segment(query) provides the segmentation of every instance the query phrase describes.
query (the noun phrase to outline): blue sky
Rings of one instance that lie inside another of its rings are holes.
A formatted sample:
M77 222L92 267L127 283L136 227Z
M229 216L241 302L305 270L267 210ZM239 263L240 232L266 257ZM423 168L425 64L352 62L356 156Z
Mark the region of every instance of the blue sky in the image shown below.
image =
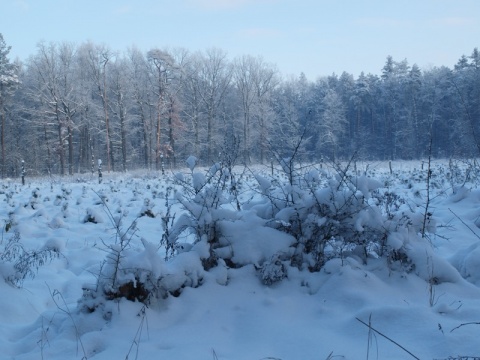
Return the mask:
M283 75L298 75L303 71L311 81L320 76L346 71L357 77L361 72L379 74L389 54L398 62L406 58L410 64L416 63L422 68L445 65L452 67L462 54L469 55L475 47L480 47L480 0L247 0L0 0L0 31L8 45L13 46L10 55L11 61L18 56L22 60L35 53L38 41L81 43L88 40L109 45L114 50L123 51L133 44L145 51L153 48L182 47L191 51L204 50L213 47L223 49L231 59L241 55L261 56L266 62L275 64Z

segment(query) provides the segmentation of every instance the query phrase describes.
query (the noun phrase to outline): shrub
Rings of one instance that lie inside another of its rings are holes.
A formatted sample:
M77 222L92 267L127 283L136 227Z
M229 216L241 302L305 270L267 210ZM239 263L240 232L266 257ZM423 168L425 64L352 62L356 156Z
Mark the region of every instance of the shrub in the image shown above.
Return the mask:
M2 232L2 238L0 242L0 268L1 274L7 282L17 287L21 287L26 278L34 278L40 267L60 256L60 250L52 244L48 244L38 250L27 249L22 245L19 230L13 230L13 235L9 237L5 242L3 238L4 232L9 233L12 227L12 222L7 222Z

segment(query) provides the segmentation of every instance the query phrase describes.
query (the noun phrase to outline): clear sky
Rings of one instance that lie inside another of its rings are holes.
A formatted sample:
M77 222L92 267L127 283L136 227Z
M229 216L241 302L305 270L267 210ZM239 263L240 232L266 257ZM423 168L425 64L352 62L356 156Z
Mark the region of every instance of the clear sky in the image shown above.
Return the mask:
M480 0L0 0L0 32L11 47L10 60L18 57L22 60L35 53L38 41L55 42L69 41L79 44L88 40L109 45L114 50L123 51L133 44L146 51L152 48L182 47L191 51L204 50L213 47L224 49L231 59L241 55L261 56L266 62L275 64L283 75L298 75L303 71L311 81L320 76L346 71L357 77L361 72L379 74L389 54L396 61L407 59L410 65L417 63L422 69L443 65L452 67L463 54L470 55L475 47L480 47Z

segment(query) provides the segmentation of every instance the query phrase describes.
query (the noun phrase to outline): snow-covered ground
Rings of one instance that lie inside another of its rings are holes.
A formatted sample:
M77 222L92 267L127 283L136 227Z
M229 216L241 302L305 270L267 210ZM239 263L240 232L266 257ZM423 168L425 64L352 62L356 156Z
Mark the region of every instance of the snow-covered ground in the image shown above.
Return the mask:
M0 217L3 228L0 249L0 276L14 281L0 281L0 359L247 359L251 360L270 359L439 359L480 356L480 193L473 173L465 180L466 169L455 178L446 162L436 162L432 168L429 211L436 223L436 233L429 232L427 239L406 245L415 267L409 269L388 264L386 258L370 256L364 261L354 254L330 259L317 273L288 266L288 277L267 286L261 282L258 267L272 247L289 247L289 235L258 224L260 220L253 215L254 203L262 190L262 181L269 177L269 168L258 168L242 177L239 198L249 210L238 211L240 217L222 225L231 232L232 247L237 251L235 262L248 264L231 269L223 262L208 271L198 270L198 259L187 251L164 262L165 250L160 244L164 230L161 218L167 211L165 198L168 193L171 202L182 200L175 192L171 174L164 177L157 173L105 174L102 184L88 174L80 178L28 179L24 187L15 179L0 182ZM101 307L82 312L84 289L95 289L101 268L117 235L112 220L119 218L125 229L136 220L136 232L131 234L128 252L132 266L143 265L156 273L188 277L189 286L182 287L182 293L159 298L148 305L120 298L103 301ZM375 178L381 190L400 195L407 202L403 205L421 212L426 203L426 164L419 162L393 163L393 175L387 163L358 164L357 172ZM47 249L45 262L21 281L12 252L16 245L33 256ZM172 209L179 220L182 207L176 202ZM264 172L264 177L255 179L255 172ZM192 236L182 235L187 243L193 240ZM148 208L154 217L142 215ZM389 241L396 247L394 235Z

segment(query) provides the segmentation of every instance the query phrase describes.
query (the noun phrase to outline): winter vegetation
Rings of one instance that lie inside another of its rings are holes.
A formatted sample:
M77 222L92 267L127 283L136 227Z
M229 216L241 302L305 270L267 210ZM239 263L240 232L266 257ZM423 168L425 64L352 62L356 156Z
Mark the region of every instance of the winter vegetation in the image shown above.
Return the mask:
M283 80L273 66L250 56L230 60L219 48L193 54L183 49L167 50L154 49L144 54L132 47L122 54L98 44L39 44L37 52L24 64L8 61L9 48L0 35L1 147L0 217L2 224L0 243L0 346L4 359L372 359L476 359L480 357L480 241L479 182L480 55L462 56L454 69L434 68L426 71L388 57L381 77L369 74L320 77L313 83L304 78Z
M27 359L147 359L151 358L214 359L380 358L471 359L479 355L478 338L480 334L479 217L478 168L475 162L432 161L429 168L420 162L350 162L304 165L286 158L274 166L234 167L227 159L208 168L197 167L197 159L191 155L178 171L163 176L156 172L111 173L99 184L97 176L37 178L23 186L14 180L3 181L1 192L3 228L0 246L1 304L1 345L4 358Z
M162 162L168 168L181 164L190 154L196 156L205 167L217 161L227 133L239 138L242 164L269 163L273 152L289 156L291 139L301 135L305 128L309 132L301 156L302 161L349 159L355 151L360 160L422 159L426 157L431 132L433 139L432 156L445 158L461 158L477 156L479 149L480 84L480 55L476 47L469 56L462 55L453 69L445 67L422 69L404 59L387 58L380 76L362 73L356 76L346 73L320 76L313 81L301 74L296 78L283 78L273 64L266 63L262 58L247 55L230 59L224 51L214 48L192 53L185 49L152 49L144 53L134 47L119 52L95 43L39 43L36 50L26 61L13 63L8 59L9 47L0 36L1 116L1 172L3 177L19 176L22 159L26 164L29 175L88 173L92 170L92 159L103 159L104 171L124 171L142 168L160 170Z

